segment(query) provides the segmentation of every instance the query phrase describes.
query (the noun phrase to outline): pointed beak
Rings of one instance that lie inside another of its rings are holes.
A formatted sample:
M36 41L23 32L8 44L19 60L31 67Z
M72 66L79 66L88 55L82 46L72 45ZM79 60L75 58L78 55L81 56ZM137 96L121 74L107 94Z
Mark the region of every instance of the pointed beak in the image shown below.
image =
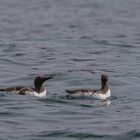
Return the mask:
M54 77L50 76L48 76L43 79L47 80L52 79Z

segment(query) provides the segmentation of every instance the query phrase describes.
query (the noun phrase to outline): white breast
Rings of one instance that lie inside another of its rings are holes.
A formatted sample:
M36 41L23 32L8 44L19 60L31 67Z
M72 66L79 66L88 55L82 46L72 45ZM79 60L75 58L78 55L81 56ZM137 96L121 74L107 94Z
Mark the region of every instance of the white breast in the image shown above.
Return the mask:
M105 100L105 99L110 97L111 95L111 90L109 88L108 90L105 94L101 93L94 93L93 96L94 97L98 99Z
M45 88L44 91L40 93L38 93L34 91L35 92L30 92L26 91L26 94L39 97L43 97L46 96L47 91L46 90Z

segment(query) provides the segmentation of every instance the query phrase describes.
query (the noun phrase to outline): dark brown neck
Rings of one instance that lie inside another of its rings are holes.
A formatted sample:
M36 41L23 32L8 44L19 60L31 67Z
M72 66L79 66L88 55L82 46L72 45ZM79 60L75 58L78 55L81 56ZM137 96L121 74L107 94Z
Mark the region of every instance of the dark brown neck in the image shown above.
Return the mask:
M106 93L108 91L109 85L108 87L108 82L102 82L101 90L102 90Z
M41 86L36 86L35 88L36 92L40 93L41 92L44 90L43 85Z

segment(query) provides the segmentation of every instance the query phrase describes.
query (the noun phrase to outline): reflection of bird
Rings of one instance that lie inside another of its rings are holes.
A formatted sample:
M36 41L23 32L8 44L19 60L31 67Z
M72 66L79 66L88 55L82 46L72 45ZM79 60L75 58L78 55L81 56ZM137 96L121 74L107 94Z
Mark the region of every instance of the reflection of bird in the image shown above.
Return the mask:
M47 77L47 76L42 77L44 76L37 76L34 80L34 87L27 87L19 86L15 87L3 88L0 89L0 92L5 92L18 94L23 95L31 95L41 97L45 96L47 91L46 90L43 85L44 82L49 79L54 78L50 76Z
M103 100L111 96L111 92L109 87L108 84L108 76L104 74L102 74L101 77L101 89L97 90L93 89L80 89L66 90L67 94L68 92L68 97L88 97L95 98Z

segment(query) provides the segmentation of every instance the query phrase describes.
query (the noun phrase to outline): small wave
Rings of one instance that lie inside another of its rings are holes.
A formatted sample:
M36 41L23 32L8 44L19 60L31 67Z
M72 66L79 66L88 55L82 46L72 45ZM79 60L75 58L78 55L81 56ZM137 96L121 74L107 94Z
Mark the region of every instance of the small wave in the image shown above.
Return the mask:
M56 130L54 131L47 131L41 132L38 134L32 135L32 136L37 138L38 136L38 138L45 137L43 138L47 137L60 138L69 138L88 139L86 138L90 139L94 139L92 138L96 139L111 140L127 139L132 139L139 138L140 136L140 132L135 131L135 130L128 132L124 134L118 135L114 135L100 134L90 133L86 132L88 133L84 132L86 133L81 132L77 132L77 133L72 131L66 130Z
M106 137L106 135L102 135L87 133L83 133L81 132L77 133L69 131L63 130L55 130L57 131L52 131L42 132L39 134L35 136L40 138L41 137L54 137L58 138L62 137L65 138L63 137L72 138L81 138L79 139L88 138L102 138Z
M102 138L106 136L104 135L93 134L87 133L76 133L68 135L68 137L79 138Z

